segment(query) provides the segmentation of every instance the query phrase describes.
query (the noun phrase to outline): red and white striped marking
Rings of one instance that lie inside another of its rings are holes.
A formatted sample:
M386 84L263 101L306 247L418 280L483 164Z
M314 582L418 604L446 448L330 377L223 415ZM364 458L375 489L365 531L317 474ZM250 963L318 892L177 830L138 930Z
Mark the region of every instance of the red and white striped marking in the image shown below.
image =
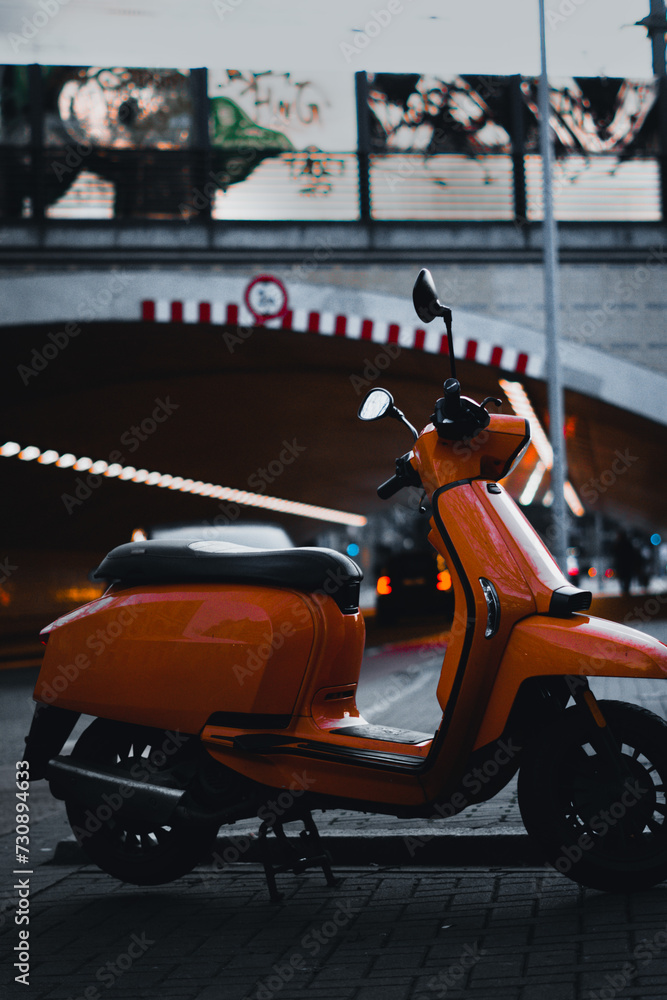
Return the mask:
M353 316L300 309L289 310L281 317L265 321L260 328L280 329L373 342L379 344L394 343L404 348L445 355L449 353L447 336L440 330L402 325ZM245 304L158 299L142 301L142 320L150 322L171 322L252 327L258 325ZM510 347L504 347L485 341L454 336L454 348L457 357L507 371L539 377L542 367L542 360Z

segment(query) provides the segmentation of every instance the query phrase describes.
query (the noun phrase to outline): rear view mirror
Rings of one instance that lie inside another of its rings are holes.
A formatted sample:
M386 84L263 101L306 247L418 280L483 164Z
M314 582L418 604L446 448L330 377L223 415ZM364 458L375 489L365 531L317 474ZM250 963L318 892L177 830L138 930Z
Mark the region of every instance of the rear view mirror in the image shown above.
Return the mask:
M370 421L377 420L385 416L390 409L395 404L392 396L387 390L380 388L374 388L369 391L359 407L358 413L358 417L363 420Z
M451 320L451 310L439 301L431 273L426 269L422 269L417 278L413 290L413 303L419 319L424 323L428 323L438 316Z

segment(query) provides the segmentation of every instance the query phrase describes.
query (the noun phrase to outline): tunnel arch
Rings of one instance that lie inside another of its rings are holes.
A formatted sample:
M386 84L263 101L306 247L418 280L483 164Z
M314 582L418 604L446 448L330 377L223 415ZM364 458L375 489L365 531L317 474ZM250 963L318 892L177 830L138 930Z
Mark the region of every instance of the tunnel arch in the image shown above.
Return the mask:
M205 323L246 327L260 325L269 330L284 330L384 344L440 355L447 351L439 321L425 327L416 322L409 295L397 296L301 281L285 281L262 272L231 274L215 269L188 270L164 267L153 269L81 269L35 274L5 274L0 279L6 305L2 318L3 325L56 324L105 321ZM596 348L564 338L560 344L564 387L667 425L667 377ZM541 380L546 378L546 345L544 335L538 331L455 308L454 304L454 345L457 358ZM282 285L287 296L281 315L259 321L246 304L248 287L261 275Z

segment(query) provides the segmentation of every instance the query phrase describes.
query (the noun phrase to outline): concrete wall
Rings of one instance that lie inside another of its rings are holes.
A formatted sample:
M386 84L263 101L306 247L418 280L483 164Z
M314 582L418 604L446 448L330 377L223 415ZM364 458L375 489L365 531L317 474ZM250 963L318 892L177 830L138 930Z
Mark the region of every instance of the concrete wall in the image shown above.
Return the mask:
M561 292L561 333L563 338L574 343L596 348L654 371L667 372L667 254L657 250L648 254L645 262L636 264L562 264L560 270ZM540 332L544 332L543 275L540 264L442 264L431 267L442 301L464 311ZM350 267L345 265L320 266L305 277L305 281L347 289L372 290L409 298L417 271L416 265L372 265ZM277 276L288 280L292 270L273 267Z

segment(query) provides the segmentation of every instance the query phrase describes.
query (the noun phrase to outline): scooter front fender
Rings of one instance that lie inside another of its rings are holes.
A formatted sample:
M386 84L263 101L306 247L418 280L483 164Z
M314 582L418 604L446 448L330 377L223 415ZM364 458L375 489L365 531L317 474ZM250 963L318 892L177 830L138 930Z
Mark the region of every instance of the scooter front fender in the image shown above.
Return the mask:
M584 677L595 676L667 679L667 645L639 631L620 624L576 613L571 618L557 619L538 614L519 621L511 632L475 744L475 750L501 736L521 684L530 677L562 675Z

